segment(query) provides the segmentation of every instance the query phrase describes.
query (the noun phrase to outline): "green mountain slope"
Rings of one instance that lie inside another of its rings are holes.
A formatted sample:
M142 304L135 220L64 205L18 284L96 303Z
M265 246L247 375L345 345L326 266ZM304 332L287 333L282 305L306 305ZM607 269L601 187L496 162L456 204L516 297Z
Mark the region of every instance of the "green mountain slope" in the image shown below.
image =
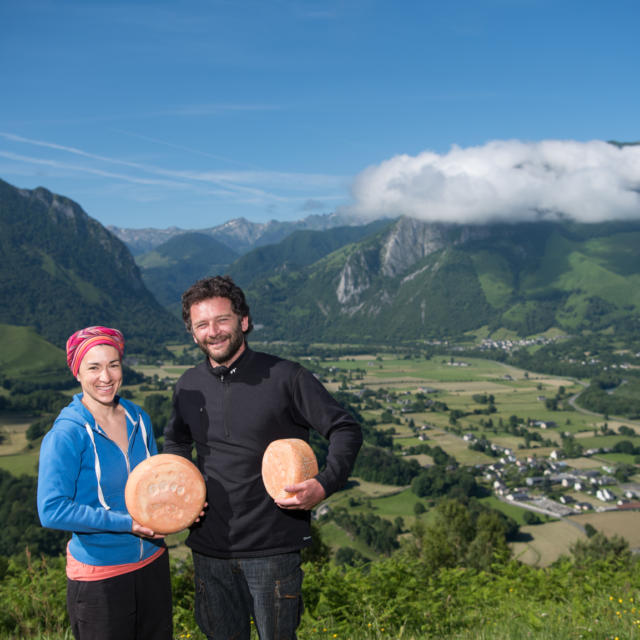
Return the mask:
M165 306L179 302L183 291L197 280L206 276L226 272L228 265L237 258L238 254L217 240L205 234L191 232L175 236L155 249L136 258L136 263L140 267L143 281L149 290L153 292L157 300Z
M129 350L157 348L159 341L182 336L180 323L158 303L145 287L131 255L123 243L86 214L78 204L64 197L55 195L44 189L20 190L0 180L0 251L3 259L0 265L0 323L33 327L38 333L61 348L71 332L83 326L98 324L116 326L124 332Z
M260 336L269 339L383 341L396 343L407 340L453 337L484 326L509 328L522 335L538 334L553 326L572 332L627 329L640 319L640 243L640 222L581 225L573 223L539 223L474 226L432 224L401 218L380 232L345 246L315 262L299 269L279 270L252 282L248 290L255 322L261 325Z

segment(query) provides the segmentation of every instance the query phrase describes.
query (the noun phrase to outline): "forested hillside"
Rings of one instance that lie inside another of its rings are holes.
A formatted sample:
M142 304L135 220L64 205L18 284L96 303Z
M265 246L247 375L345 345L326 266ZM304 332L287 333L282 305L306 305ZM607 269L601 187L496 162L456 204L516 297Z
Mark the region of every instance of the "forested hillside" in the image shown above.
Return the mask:
M75 202L41 188L31 191L18 189L0 180L0 252L2 256L0 267L0 323L34 327L38 333L58 346L63 346L70 333L80 327L96 324L116 326L126 334L129 351L160 349L162 341L182 336L180 323L158 303L142 282L138 268L125 245L89 216Z
M173 237L153 250L136 258L136 262L140 268L144 283L162 305L167 306L179 303L182 293L197 280L207 276L226 272L229 264L239 257L237 253L214 238L202 233L185 233Z

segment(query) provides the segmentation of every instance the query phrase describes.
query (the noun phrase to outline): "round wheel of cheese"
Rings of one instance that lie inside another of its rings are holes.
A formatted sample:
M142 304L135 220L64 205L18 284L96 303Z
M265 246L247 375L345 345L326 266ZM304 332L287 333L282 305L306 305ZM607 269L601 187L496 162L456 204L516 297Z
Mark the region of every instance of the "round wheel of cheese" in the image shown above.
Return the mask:
M294 438L276 440L270 443L263 455L262 464L262 474L263 482L268 493L274 500L291 497L295 494L284 491L284 487L295 484L314 477L318 474L318 465L314 452L306 441Z
M125 500L128 511L134 520L157 533L164 534L174 533L190 526L202 511L206 496L206 488L204 480L198 468L184 457L172 454L158 454L143 461L134 468L129 477L125 489Z

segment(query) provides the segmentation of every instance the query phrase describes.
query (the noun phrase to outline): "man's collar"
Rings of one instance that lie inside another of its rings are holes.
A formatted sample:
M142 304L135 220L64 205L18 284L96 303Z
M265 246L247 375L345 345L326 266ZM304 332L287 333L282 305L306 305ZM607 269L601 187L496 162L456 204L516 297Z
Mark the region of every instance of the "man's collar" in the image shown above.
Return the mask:
M206 358L207 367L212 374L221 379L236 372L238 365L239 365L249 350L248 344L243 351L230 365L226 366L222 365L214 367L211 363L210 358Z

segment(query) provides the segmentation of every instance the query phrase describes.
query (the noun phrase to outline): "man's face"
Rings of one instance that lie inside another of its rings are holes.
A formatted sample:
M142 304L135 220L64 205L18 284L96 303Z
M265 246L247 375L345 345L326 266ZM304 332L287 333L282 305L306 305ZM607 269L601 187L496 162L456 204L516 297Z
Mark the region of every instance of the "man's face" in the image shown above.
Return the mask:
M241 317L233 312L231 302L228 298L214 297L193 304L190 309L192 333L195 342L208 357L214 366L229 365L245 348L244 333L248 327L248 317Z

